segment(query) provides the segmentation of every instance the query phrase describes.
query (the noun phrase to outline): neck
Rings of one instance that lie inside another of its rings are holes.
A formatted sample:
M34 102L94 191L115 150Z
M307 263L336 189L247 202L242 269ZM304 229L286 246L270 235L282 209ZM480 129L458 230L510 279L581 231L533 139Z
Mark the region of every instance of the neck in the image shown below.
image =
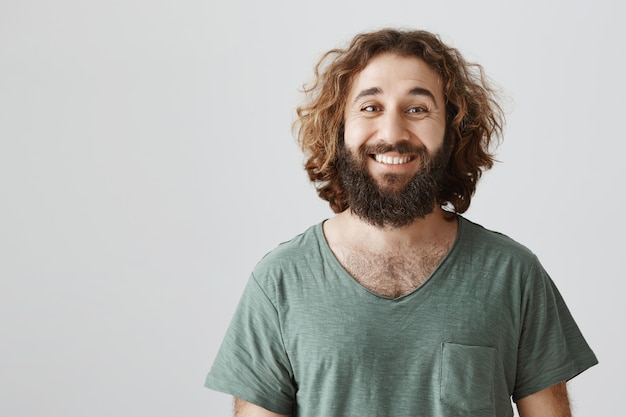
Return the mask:
M371 225L347 210L329 221L328 228L334 229L335 233L341 233L344 241L351 242L356 245L363 245L372 251L379 252L402 248L417 248L431 245L435 242L439 242L447 240L454 240L458 225L456 217L450 219L441 208L436 207L434 211L422 219L418 219L406 227L398 228L382 228Z

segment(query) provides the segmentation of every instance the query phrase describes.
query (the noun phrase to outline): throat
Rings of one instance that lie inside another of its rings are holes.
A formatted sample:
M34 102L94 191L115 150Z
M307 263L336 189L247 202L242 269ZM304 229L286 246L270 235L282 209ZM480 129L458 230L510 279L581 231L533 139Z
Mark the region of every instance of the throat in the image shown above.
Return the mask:
M366 224L348 210L341 213L324 223L324 234L330 249L339 263L355 281L372 292L386 297L397 298L412 292L425 283L451 250L457 237L459 223L457 219L446 219L440 210L421 221L403 229L392 228L384 229Z

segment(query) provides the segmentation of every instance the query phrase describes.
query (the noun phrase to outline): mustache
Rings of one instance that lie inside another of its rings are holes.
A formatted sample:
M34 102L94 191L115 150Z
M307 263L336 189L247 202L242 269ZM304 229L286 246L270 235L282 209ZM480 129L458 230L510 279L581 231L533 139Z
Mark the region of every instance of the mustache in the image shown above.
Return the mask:
M406 141L402 141L394 144L390 144L385 142L380 142L372 144L365 144L361 146L359 150L362 155L383 154L381 153L394 152L400 154L404 154L421 155L428 152L425 147L412 144Z

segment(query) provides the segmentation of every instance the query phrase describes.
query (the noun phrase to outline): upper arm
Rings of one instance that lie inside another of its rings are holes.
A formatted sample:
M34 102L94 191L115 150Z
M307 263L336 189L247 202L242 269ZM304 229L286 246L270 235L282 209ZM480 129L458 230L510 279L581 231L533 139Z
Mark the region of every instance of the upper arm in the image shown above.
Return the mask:
M235 397L235 417L291 417L289 416L283 415L272 412L266 409Z
M567 391L566 382L564 381L536 393L527 396L517 401L517 406L520 417L571 417L571 413Z

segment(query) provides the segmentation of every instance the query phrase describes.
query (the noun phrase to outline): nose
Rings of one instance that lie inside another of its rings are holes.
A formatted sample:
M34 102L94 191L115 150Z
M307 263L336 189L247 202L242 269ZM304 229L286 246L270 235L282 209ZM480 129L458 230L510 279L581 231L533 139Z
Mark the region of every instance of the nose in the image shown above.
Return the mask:
M380 123L378 131L379 135L379 140L392 144L404 141L408 141L410 137L409 132L407 128L406 121L402 114L398 111L394 110L386 110L379 120Z

